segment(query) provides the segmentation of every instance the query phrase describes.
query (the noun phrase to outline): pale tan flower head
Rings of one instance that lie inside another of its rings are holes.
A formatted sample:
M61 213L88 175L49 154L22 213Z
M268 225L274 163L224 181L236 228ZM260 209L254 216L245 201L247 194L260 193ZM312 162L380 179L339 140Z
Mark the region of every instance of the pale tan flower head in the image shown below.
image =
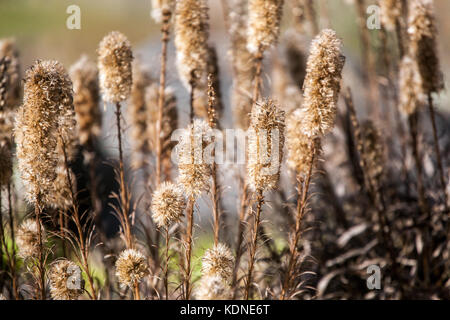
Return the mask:
M262 52L276 44L279 34L283 4L284 0L248 0L248 32L247 36L248 41L247 48L252 53Z
M38 224L36 223L35 219L27 219L20 225L17 231L16 237L16 241L18 249L18 255L24 259L38 256L39 252ZM44 228L41 226L42 243L46 243L46 237Z
M325 29L313 40L310 51L310 55L307 62L307 72L304 83L304 98L303 105L306 121L304 134L313 137L325 134L332 130L334 126L341 80L342 76L342 70L344 65L345 59L341 52L342 41L337 38L336 33L330 29Z
M190 90L190 82L192 79L197 87L198 83L206 80L206 70L208 58L208 49L207 45L209 29L208 20L208 8L205 0L176 0L174 33L175 31L176 62L179 76L186 88Z
M83 281L81 277L81 271L80 267L73 262L65 259L59 260L53 263L50 269L49 275L50 285L50 291L51 297L55 300L77 300L83 293L83 289L84 285Z
M60 137L63 136L69 148L67 153L72 156L75 122L74 124L73 109L72 84L62 65L55 61L39 61L26 72L24 104L18 109L14 133L16 137L18 165L24 185L26 199L33 203L39 193L43 203L51 203L51 194L54 188L54 181L56 177L56 167L61 160L60 143Z
M135 283L139 283L143 278L149 274L149 271L145 256L140 252L134 249L125 249L120 255L116 263L116 275L118 278L121 285L126 286L132 287Z
M160 228L165 227L169 227L173 223L179 222L183 215L184 210L186 206L186 202L185 198L184 191L181 187L169 182L164 182L155 190L152 196L152 200L151 209L153 213L152 217L155 222Z
M231 299L232 295L232 291L229 285L221 276L217 275L206 275L201 278L198 289L196 292L196 298L199 300L226 300Z
M208 163L212 160L206 158L204 153L207 142L211 140L212 131L208 124L205 120L195 119L193 123L185 130L178 145L178 162L179 174L178 181L183 187L189 197L198 197L201 193L209 188L209 183L211 172L210 167L211 163Z
M85 55L84 55L68 70L73 83L74 95L74 104L79 135L79 140L82 145L84 145L99 136L101 132L101 112L99 102L99 95L98 72L96 64Z
M257 102L254 106L251 115L251 121L248 133L248 139L247 154L248 158L247 165L247 175L249 184L252 189L265 191L275 189L278 183L283 156L285 121L285 112L278 108L272 100L268 99Z
M176 0L151 0L152 9L151 14L152 18L154 19L156 23L161 23L163 20L163 12L166 10L171 12L173 9L175 5Z
M127 99L130 95L132 83L132 64L133 56L131 46L126 36L119 32L113 31L103 38L99 45L98 52L98 63L100 87L103 98L106 102L118 103Z
M202 260L202 275L205 276L218 275L226 281L230 280L234 267L234 258L229 248L225 244L219 243L218 245L206 250Z
M404 56L400 64L399 79L399 97L400 109L404 114L409 115L413 114L417 109L423 102L424 98L423 92L422 79L419 73L419 69L416 61L408 56Z
M412 58L416 60L419 67L419 71L422 78L422 85L425 93L439 92L444 88L443 76L441 70L437 47L437 30L434 12L433 0L413 0L409 11L408 32L410 40L410 49Z

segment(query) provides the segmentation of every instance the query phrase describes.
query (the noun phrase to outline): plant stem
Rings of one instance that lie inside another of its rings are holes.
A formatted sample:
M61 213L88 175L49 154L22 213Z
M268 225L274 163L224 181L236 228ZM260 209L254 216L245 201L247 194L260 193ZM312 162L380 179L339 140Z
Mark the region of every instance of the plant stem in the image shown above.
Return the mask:
M252 232L252 237L250 245L249 256L249 264L244 295L244 299L247 300L251 297L251 287L253 272L255 261L257 246L259 230L261 211L264 199L263 197L262 190L258 189L256 192L256 212L254 216L254 222Z
M190 283L191 271L191 263L193 232L193 215L195 199L191 198L188 203L187 210L187 222L186 237L185 241L187 246L186 249L186 255L185 276L184 280L185 284L185 300L189 300L191 291Z
M12 196L11 183L10 181L7 185L8 205L9 221L11 237L12 247L12 252L10 257L12 285L14 296L16 300L19 300L19 295L17 285L16 261L15 236L14 219L12 203Z
M165 251L165 259L164 280L164 284L166 295L166 300L168 300L169 296L168 282L169 272L169 239L170 241L169 234L169 228L170 227L166 226L165 231L165 246L166 244Z
M44 254L43 249L42 229L41 226L41 210L42 206L41 205L40 192L36 192L35 211L35 217L38 230L38 266L39 285L41 300L46 300L45 276Z

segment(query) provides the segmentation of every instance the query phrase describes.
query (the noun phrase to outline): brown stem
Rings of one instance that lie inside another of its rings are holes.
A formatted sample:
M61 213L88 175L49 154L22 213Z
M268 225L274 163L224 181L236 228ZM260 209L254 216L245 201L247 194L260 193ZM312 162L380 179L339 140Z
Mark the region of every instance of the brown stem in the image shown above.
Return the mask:
M448 214L449 209L448 208L448 197L446 189L445 176L443 164L441 154L437 132L436 119L433 102L433 99L431 93L428 93L428 104L432 126L433 132L434 145L437 161L440 181L444 198L444 204L445 210Z
M194 205L195 201L192 197L189 201L187 208L187 221L186 236L185 241L187 246L186 249L186 253L185 258L186 262L185 267L185 276L184 280L185 284L185 300L189 300L191 291L190 283L191 271L191 261L192 249L193 227L193 217Z
M258 189L256 192L256 211L254 217L254 222L252 232L252 238L250 243L249 256L249 264L244 295L244 300L248 300L251 296L251 287L253 272L255 261L257 246L259 230L261 211L264 199L263 197L262 190Z
M139 286L139 284L136 280L134 283L134 299L137 300L141 300Z
M129 210L129 202L127 190L125 182L124 161L122 145L121 120L121 108L120 103L116 103L116 121L118 137L119 159L119 168L120 190L120 199L121 211L124 233L125 240L127 248L133 248L133 243L131 229L128 216Z
M255 72L254 85L252 99L253 99L253 103L256 103L260 97L261 93L261 81L262 81L261 77L262 69L263 53L259 49L255 56Z
M12 203L12 194L11 185L10 181L7 185L8 206L9 220L10 229L12 246L12 251L10 259L11 269L12 287L15 299L19 301L19 296L17 284L16 261L15 237L14 219Z
M312 155L308 166L308 170L307 174L306 179L303 187L303 178L299 176L297 179L298 181L298 189L297 212L295 229L294 236L293 240L290 247L290 252L288 266L280 296L280 300L284 300L286 297L286 295L290 289L290 285L293 279L295 267L297 263L297 259L298 253L297 248L301 233L301 222L304 215L307 204L307 198L308 194L316 156L316 144L313 140L313 143Z
M169 298L168 280L169 274L169 239L170 241L169 234L169 228L168 225L165 229L165 259L164 280L164 284L166 295L166 300L170 299Z
M161 183L162 155L162 141L161 132L163 117L163 111L165 100L166 69L167 53L167 47L169 39L170 23L171 14L170 10L163 10L163 22L161 32L162 32L162 36L161 40L162 44L162 50L160 62L161 63L160 78L159 90L158 97L158 118L156 124L156 187Z
M35 217L37 225L38 231L38 269L39 279L40 283L39 284L40 294L41 300L46 300L45 276L44 254L43 249L43 244L41 224L41 210L42 206L41 205L40 192L36 192L35 211Z

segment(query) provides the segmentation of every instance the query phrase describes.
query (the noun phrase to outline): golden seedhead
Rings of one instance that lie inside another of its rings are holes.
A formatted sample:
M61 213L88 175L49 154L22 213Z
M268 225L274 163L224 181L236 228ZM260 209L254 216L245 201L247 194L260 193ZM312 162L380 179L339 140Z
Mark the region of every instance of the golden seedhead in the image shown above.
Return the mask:
M306 176L308 174L314 151L314 140L310 137L304 134L305 118L304 109L297 109L288 117L287 124L286 136L288 152L288 160L287 162L290 168L296 171L296 173L302 176Z
M248 133L248 139L247 154L248 158L247 165L247 175L249 184L253 190L257 190L268 191L276 188L278 183L283 156L285 121L285 112L278 108L272 100L267 99L257 102L254 106L251 115L251 121Z
M444 88L443 76L440 68L440 64L437 47L437 31L434 13L433 0L413 0L409 12L408 31L410 42L411 57L415 59L419 67L419 71L422 78L422 85L425 93L439 92Z
M53 263L50 269L49 275L50 285L50 291L51 297L55 300L77 300L83 293L83 288L84 284L81 278L81 270L79 266L73 262L65 259L59 260Z
M131 45L126 36L119 32L113 31L103 38L99 45L98 52L98 63L100 87L103 98L106 102L114 103L118 103L127 99L130 95L132 83L132 63L133 57Z
M336 32L330 29L324 29L313 41L310 50L310 54L307 63L307 73L305 79L303 88L304 94L303 108L305 109L305 119L304 134L309 136L314 137L328 133L334 126L343 67L345 62L345 58L341 52L342 41L337 38Z
M69 157L73 154L74 127L72 87L72 83L62 65L55 61L37 61L26 73L24 102L17 112L15 128L14 130L17 146L18 167L24 182L25 196L29 202L34 203L38 193L43 203L50 203L56 177L56 168L61 158L61 136L65 141Z
M283 6L284 0L248 0L248 22L247 47L250 52L254 54L259 52L261 53L276 44L279 34Z
M206 250L202 260L202 275L205 276L219 275L223 279L226 281L230 280L234 267L234 258L229 248L225 244L219 243L218 245Z
M174 41L176 49L176 59L177 67L180 78L187 89L191 88L191 80L197 88L200 82L205 81L206 75L206 70L208 58L208 49L207 45L209 29L208 20L208 8L205 0L180 0L176 1L175 14L175 23L174 28L175 36Z
M120 255L116 263L116 275L118 278L121 285L126 286L133 287L134 283L139 283L143 278L149 274L149 271L145 256L140 252L134 249L125 249Z
M206 275L201 278L198 290L196 292L196 298L199 300L226 300L231 299L232 295L232 291L229 285L221 276L217 275Z
M165 227L169 227L173 223L179 222L183 216L183 213L186 206L186 202L184 194L184 190L180 187L172 183L168 182L163 182L154 192L152 196L152 200L151 209L153 213L152 217L155 222L160 228Z
M100 135L101 131L101 112L99 104L99 95L98 72L96 64L89 59L85 54L68 70L73 83L74 95L74 104L79 135L79 140L82 145L84 145L90 142Z
M413 114L422 103L424 99L423 94L422 78L420 76L419 72L419 68L415 60L408 56L404 56L400 64L399 70L399 90L400 94L399 97L400 109L404 114L409 115Z
M202 192L207 190L210 186L209 182L211 171L210 163L213 159L206 158L204 152L208 141L210 141L212 135L212 131L207 122L199 119L195 119L193 124L189 125L181 137L178 147L178 162L179 174L178 181L183 187L189 197L197 198Z
M20 225L17 231L16 237L16 241L18 249L18 255L24 259L28 258L37 257L39 253L39 240L38 231L39 233L38 225L34 219L27 219ZM44 227L40 226L41 230L42 240L43 245L46 241L46 237Z

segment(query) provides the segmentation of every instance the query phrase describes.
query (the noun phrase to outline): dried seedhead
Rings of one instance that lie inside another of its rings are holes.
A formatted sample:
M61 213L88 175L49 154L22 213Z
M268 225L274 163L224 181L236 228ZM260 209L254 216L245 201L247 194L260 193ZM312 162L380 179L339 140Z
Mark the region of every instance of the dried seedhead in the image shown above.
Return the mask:
M50 287L50 291L51 297L55 300L76 300L83 294L83 290L84 284L81 278L81 271L80 267L73 262L65 259L59 260L53 263L50 269L49 273Z
M39 237L38 233L39 231L37 222L33 219L27 219L20 225L17 231L16 237L16 241L18 249L18 255L24 259L37 257L39 253ZM44 228L40 225L42 238L42 243L46 243L46 237Z
M422 79L420 76L419 69L416 61L408 56L404 56L400 64L399 79L399 93L400 91L399 99L400 109L404 114L409 115L413 114L417 109L423 102Z
M133 287L133 285L140 282L143 278L149 274L149 271L145 256L140 252L134 249L125 249L120 255L116 263L116 275L118 278L121 285L126 286Z
M217 275L226 281L230 280L234 267L234 258L229 248L224 244L220 243L217 245L210 249L206 250L202 260L202 276L212 276Z
M172 183L168 182L164 182L155 191L152 196L152 202L151 209L153 213L152 217L157 225L161 228L164 227L168 228L172 224L180 221L184 214L183 213L186 206L186 202L184 192L182 188Z
M196 293L196 298L199 300L227 300L231 299L232 295L232 291L230 287L222 277L218 275L208 275L202 277L199 284L199 288Z

